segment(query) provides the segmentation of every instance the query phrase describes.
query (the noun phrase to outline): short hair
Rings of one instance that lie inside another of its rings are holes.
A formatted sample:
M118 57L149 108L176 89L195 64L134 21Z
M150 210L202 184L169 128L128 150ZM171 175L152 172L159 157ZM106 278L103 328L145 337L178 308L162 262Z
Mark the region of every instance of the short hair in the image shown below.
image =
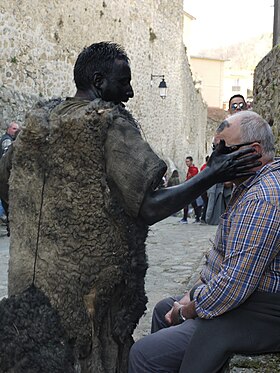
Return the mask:
M17 122L13 121L9 123L6 125L7 130L8 129L11 128L15 123L19 128L19 124Z
M235 114L235 116L241 115L240 127L241 131L241 141L243 142L260 141L261 146L263 155L266 155L271 161L275 155L275 139L271 127L266 120L256 113L252 111L244 111L239 113Z
M111 42L98 42L100 43L95 43L83 49L83 50L79 55L75 63L74 68L74 79L77 89L85 90L89 88L92 84L94 75L97 71L102 73L106 75L112 71L113 66L115 59L120 59L124 60L129 63L129 59L124 49L119 45L115 43Z
M171 177L179 177L179 174L177 169L173 170Z
M244 96L240 94L236 94L232 96L229 100L229 109L231 104L232 99L237 98L238 98L238 97L243 99L243 100L246 105L246 102Z
M193 161L193 158L191 156L187 156L186 159L187 160Z

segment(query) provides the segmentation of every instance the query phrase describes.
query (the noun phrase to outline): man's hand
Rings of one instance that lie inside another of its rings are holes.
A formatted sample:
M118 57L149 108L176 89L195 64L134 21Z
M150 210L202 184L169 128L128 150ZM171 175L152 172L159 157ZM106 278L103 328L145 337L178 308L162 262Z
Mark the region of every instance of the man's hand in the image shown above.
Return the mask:
M252 169L261 165L262 163L257 159L261 158L261 154L257 154L254 147L248 147L230 153L231 149L225 146L225 141L221 140L217 147L213 152L206 166L209 167L213 173L213 177L216 177L216 182L220 182L229 181L240 178L247 177L254 175L255 173Z
M167 317L166 320L167 321L169 325L176 325L180 323L179 313L179 309L183 306L178 302L174 302L174 304L172 308L166 316L168 315L168 319Z
M174 302L174 305L170 310L165 316L165 321L166 321L168 325L177 325L173 323L176 319L178 316L178 309L177 304L179 305L179 309L181 305L188 305L186 304L190 303L190 299L189 292L187 292L181 299L179 302ZM178 322L177 323L178 325Z
M197 313L195 307L195 301L191 301L184 305L183 305L178 302L174 302L174 304L171 310L166 314L165 319L167 323L171 326L172 325L176 325L181 324L182 320L179 315L179 310L181 309L183 317L186 319L193 319L197 317Z

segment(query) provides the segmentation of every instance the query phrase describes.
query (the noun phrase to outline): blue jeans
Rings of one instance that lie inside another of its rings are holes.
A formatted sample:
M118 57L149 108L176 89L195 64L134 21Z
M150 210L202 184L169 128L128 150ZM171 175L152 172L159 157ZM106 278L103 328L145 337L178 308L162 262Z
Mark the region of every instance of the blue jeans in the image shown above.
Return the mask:
M1 218L4 214L5 216L5 211L2 204L1 199L0 201L0 216Z

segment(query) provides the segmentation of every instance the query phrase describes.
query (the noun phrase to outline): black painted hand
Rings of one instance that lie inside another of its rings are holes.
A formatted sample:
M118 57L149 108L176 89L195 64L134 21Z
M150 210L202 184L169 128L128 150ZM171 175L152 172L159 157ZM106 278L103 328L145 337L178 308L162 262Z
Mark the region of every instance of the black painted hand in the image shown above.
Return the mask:
M231 181L235 179L251 176L255 174L254 168L260 166L261 162L258 160L262 155L256 152L254 147L247 147L243 149L232 151L232 148L225 146L225 141L221 140L219 144L213 152L206 166L209 167L213 173L213 177L216 177L216 182L220 182Z

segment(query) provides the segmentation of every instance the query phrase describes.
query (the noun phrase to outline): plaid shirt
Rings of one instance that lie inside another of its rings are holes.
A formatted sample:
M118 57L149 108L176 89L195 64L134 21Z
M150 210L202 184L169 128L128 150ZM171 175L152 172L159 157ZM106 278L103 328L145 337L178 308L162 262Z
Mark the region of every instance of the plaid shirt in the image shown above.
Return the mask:
M198 316L202 318L213 318L236 307L242 303L255 291L280 293L280 159L264 166L255 176L249 178L234 191L227 210L221 217L213 246L206 258L206 262L201 273L202 284L194 292L195 305Z

